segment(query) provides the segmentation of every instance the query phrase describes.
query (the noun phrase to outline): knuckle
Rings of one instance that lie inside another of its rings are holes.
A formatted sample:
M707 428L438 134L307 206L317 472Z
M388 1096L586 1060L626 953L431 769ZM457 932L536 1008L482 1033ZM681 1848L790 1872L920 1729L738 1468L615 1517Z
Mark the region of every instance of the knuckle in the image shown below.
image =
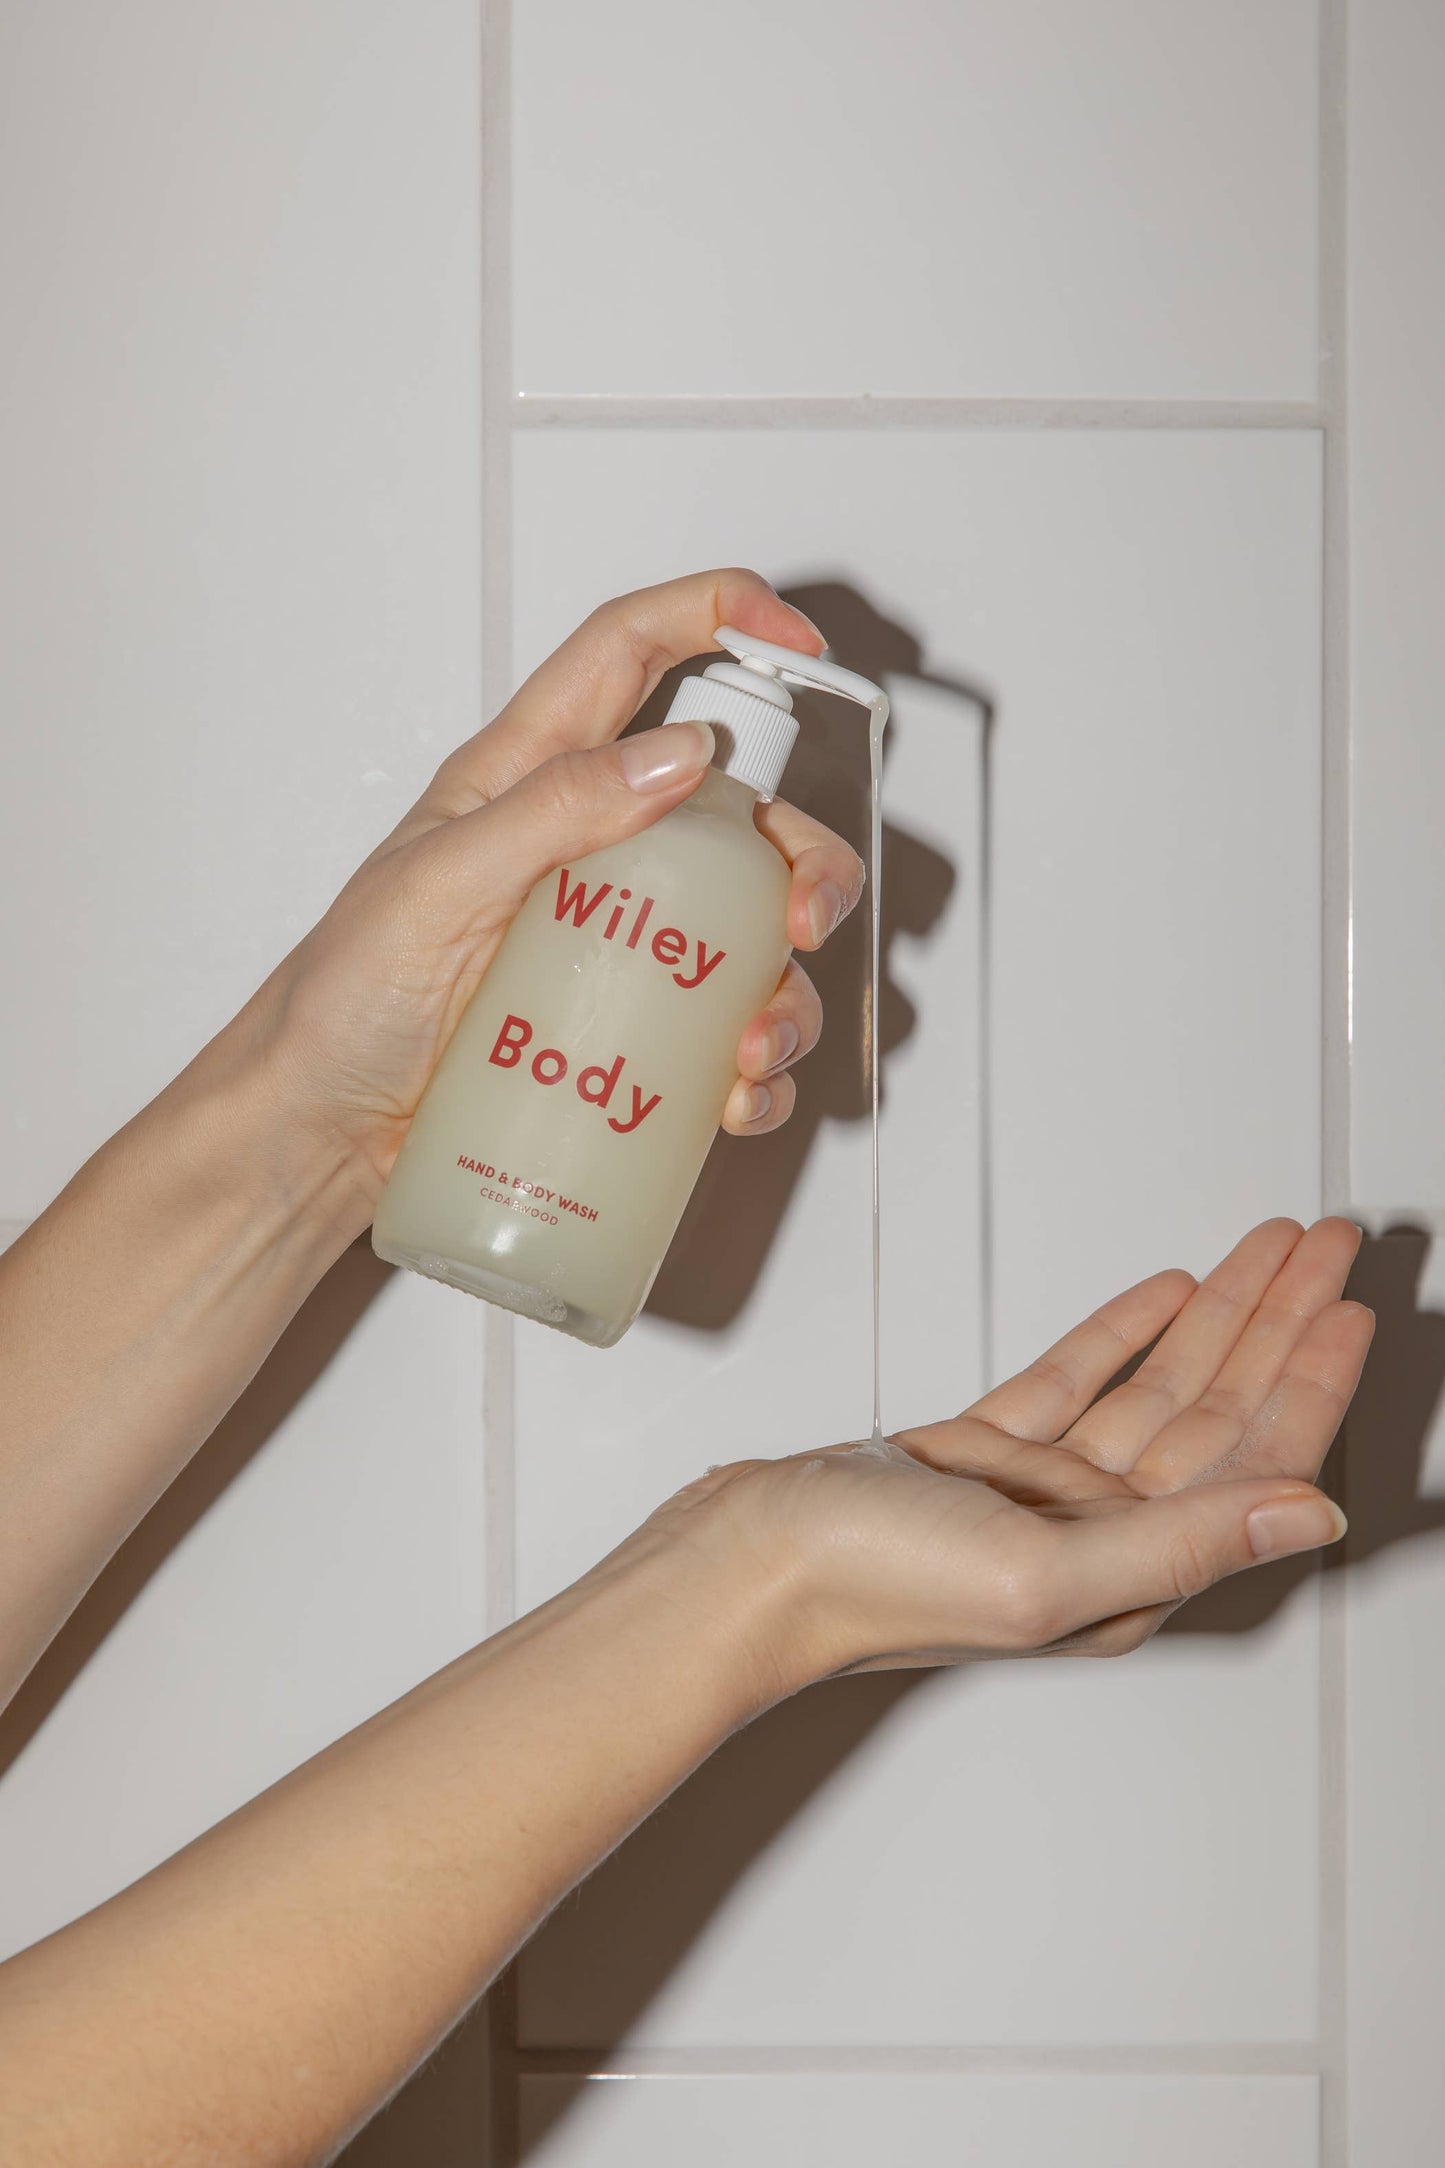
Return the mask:
M1244 1297L1225 1279L1211 1275L1200 1283L1196 1291L1196 1300L1203 1306L1212 1307L1227 1316L1239 1314L1245 1307Z
M446 756L437 767L419 803L442 817L453 817L481 802L485 794L470 772L464 748L457 748Z
M1129 1334L1105 1309L1098 1309L1090 1313L1084 1324L1084 1333L1104 1342L1110 1350L1117 1348L1125 1358L1130 1351L1131 1345Z
M1237 1388L1216 1382L1201 1394L1195 1404L1199 1412L1206 1415L1219 1417L1234 1423L1243 1423L1250 1411L1250 1404L1246 1396Z
M1039 1577L1031 1574L1018 1574L1006 1583L1001 1593L1002 1624L1008 1645L1020 1649L1036 1649L1058 1639L1064 1624L1057 1600Z
M1050 1354L1035 1357L1027 1367L1026 1375L1031 1380L1061 1394L1071 1394L1075 1391L1077 1382L1074 1374L1065 1363Z
M610 598L597 606L585 622L588 630L598 635L609 645L619 646L650 673L657 654L657 641L648 619L646 590L634 590Z
M610 630L620 630L637 616L642 590L628 590L606 598L597 604L589 614L586 623Z
M534 772L532 783L538 810L543 818L558 825L569 825L584 809L591 794L589 790L590 773L588 765L580 754L565 751L552 757Z
M1170 1539L1165 1558L1165 1577L1179 1599L1195 1596L1212 1585L1216 1577L1214 1562L1204 1539L1197 1531L1185 1529L1174 1534Z

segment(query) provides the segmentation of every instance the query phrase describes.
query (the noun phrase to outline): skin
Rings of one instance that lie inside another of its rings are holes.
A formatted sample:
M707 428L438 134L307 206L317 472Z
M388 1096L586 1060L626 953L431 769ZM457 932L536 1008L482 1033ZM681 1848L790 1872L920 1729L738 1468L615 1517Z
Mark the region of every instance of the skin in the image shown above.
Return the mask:
M563 862L646 829L696 789L713 750L706 728L684 724L614 742L670 666L707 650L720 622L816 654L822 636L754 573L727 570L677 581L605 604L531 676L492 724L450 754L416 804L236 1018L167 1089L82 1169L56 1203L0 1261L0 1703L9 1697L103 1565L219 1421L317 1279L370 1225L376 1201L425 1084L510 921L534 883ZM763 1134L788 1117L794 1093L786 1068L816 1043L822 1012L810 979L792 962L765 1012L745 1030L723 1124L739 1134ZM808 816L779 800L757 811L757 824L793 866L787 930L796 949L815 949L862 891L863 868L851 848Z
M961 1415L896 1438L717 1468L683 1491L577 1585L431 1679L105 1905L0 1968L0 2158L47 2165L325 2161L425 2056L558 1899L733 1730L809 1684L849 1671L1019 1655L1114 1654L1139 1645L1174 1605L1228 1573L1335 1539L1344 1521L1312 1483L1358 1378L1373 1320L1340 1295L1359 1237L1346 1221L1257 1227L1203 1282L1167 1271L1114 1298L1021 1374ZM637 789L613 740L669 663L704 650L719 622L817 651L818 637L753 574L725 571L608 604L533 677L498 720L446 762L424 797L230 1027L85 1169L0 1265L0 1659L16 1684L105 1559L219 1418L323 1271L362 1230L426 1078L518 903L553 865L645 826L696 786L705 745L669 772L653 740L650 789ZM815 946L859 891L858 862L839 840L781 804L758 817L794 865L789 926L798 947ZM772 1072L817 1037L817 998L791 968L766 1014L744 1034L729 1122L748 1127L745 1093L767 1074L772 1098L752 1128L786 1117L792 1086Z

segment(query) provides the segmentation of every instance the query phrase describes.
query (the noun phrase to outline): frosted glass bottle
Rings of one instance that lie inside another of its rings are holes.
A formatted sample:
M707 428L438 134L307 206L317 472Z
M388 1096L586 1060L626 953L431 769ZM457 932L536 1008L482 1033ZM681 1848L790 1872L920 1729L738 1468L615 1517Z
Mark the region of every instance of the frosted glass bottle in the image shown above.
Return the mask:
M721 629L715 638L747 661L718 663L683 682L667 719L709 721L718 744L714 763L692 795L642 835L571 862L539 882L514 920L429 1082L380 1202L372 1235L377 1255L605 1347L617 1342L640 1310L703 1165L734 1078L740 1032L773 994L790 954L785 921L791 869L753 823L754 806L773 795L798 731L783 676L861 697L853 674Z

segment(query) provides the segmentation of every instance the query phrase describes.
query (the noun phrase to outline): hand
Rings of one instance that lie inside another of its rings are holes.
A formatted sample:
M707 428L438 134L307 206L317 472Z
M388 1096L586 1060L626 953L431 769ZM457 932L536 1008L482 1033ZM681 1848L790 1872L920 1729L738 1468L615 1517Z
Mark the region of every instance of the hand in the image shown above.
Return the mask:
M744 1559L782 1599L770 1612L768 1662L787 1691L825 1674L1031 1654L1115 1655L1138 1647L1179 1603L1244 1566L1335 1541L1346 1525L1336 1506L1311 1486L1356 1385L1374 1328L1369 1310L1338 1299L1361 1237L1350 1222L1326 1218L1304 1233L1296 1222L1276 1219L1254 1230L1199 1286L1183 1271L1164 1272L1115 1297L1024 1371L960 1416L877 1444L858 1444L716 1470L669 1503L649 1525ZM1156 1338L1158 1343L1125 1383L1109 1382Z
M712 749L707 731L682 723L614 743L669 666L708 649L717 625L727 623L813 655L824 645L816 629L754 573L732 570L681 579L604 604L525 683L493 723L450 755L415 806L358 871L320 922L264 986L237 1028L258 1032L293 1109L355 1170L357 1233L365 1224L426 1083L512 918L535 883L567 860L642 831L686 798L702 778ZM810 978L792 961L767 1008L744 1032L723 1125L738 1134L760 1135L787 1119L795 1094L787 1068L817 1042L822 1011ZM862 893L863 870L856 854L833 833L780 800L756 812L756 823L793 867L787 934L796 948L815 950Z

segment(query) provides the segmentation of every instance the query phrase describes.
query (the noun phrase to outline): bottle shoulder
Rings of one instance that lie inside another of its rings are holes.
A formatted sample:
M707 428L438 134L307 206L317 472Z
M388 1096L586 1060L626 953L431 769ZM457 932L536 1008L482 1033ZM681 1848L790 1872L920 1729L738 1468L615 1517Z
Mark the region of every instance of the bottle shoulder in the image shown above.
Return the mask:
M645 861L690 886L737 886L772 904L775 899L785 902L791 879L791 869L779 850L754 825L750 810L743 818L731 809L720 810L688 801L637 840L647 847Z
M654 825L622 843L605 847L589 860L600 870L628 878L646 871L672 885L733 879L761 889L787 891L792 876L786 859L753 822L751 805L742 808L699 791Z

